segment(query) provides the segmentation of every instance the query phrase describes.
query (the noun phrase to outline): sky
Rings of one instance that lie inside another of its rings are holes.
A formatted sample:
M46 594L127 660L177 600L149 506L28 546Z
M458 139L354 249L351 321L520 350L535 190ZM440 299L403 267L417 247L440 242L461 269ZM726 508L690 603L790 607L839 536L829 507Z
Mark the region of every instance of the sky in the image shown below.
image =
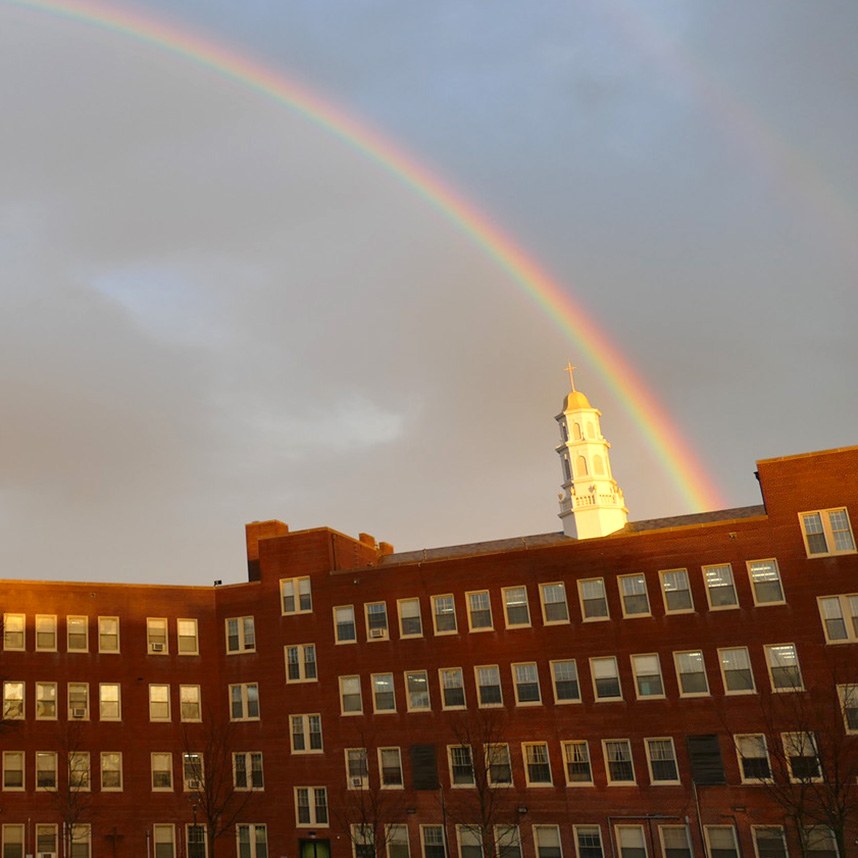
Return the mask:
M402 550L558 531L558 414L568 387L567 360L577 365L576 384L598 409L632 520L695 512L606 363L587 346L596 331L639 379L634 395L665 410L669 428L692 449L720 506L759 504L755 460L857 443L858 315L858 6L854 2L549 0L532 5L506 0L143 0L105 5L232 51L384 140L453 192L532 260L581 313L577 329L563 324L477 239L401 176L311 115L174 50L69 14L76 2L0 1L0 578L202 584L246 578L243 525L276 517L294 529L327 526L355 536L364 530Z

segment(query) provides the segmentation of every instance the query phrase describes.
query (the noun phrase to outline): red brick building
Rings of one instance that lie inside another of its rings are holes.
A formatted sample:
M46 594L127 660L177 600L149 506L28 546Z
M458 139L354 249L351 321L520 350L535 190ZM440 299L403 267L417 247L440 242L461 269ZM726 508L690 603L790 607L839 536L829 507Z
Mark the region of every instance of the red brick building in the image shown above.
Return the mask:
M399 554L365 534L356 540L326 528L294 532L278 521L247 525L248 582L210 587L3 581L1 856L144 856L201 858L210 839L219 858L346 858L351 855L396 858L477 858L492 850L503 858L660 858L809 855L856 855L858 797L858 558L850 516L858 507L858 447L758 462L763 505L624 525L608 535L579 539L557 533ZM571 455L564 515L577 496ZM622 508L616 485L598 493ZM557 452L576 454L571 431ZM830 822L839 808L844 825Z

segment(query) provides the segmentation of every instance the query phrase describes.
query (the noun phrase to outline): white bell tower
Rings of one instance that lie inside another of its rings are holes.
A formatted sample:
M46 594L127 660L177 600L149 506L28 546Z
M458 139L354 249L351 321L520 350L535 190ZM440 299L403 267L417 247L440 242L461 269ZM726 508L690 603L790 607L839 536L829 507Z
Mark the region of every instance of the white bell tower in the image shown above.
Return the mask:
M562 442L556 449L561 459L563 478L559 517L562 519L564 534L582 539L604 536L622 529L628 523L628 511L625 506L623 493L612 476L609 455L610 444L602 434L600 426L600 411L592 407L585 395L575 389L573 373L575 368L569 363L566 369L570 378L571 391L565 398L563 412L556 417L560 427Z

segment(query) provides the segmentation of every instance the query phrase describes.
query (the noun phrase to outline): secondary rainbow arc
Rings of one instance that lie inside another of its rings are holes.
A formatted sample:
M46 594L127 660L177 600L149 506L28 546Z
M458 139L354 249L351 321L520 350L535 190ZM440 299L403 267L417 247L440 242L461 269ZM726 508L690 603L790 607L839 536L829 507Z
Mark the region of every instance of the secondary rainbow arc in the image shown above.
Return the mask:
M168 24L150 16L87 0L0 0L10 5L41 11L124 35L188 59L290 107L356 149L418 193L457 228L469 235L545 312L559 328L576 343L576 354L582 351L635 422L686 504L696 510L717 508L725 505L715 484L655 396L604 333L545 270L496 225L489 218L401 148L321 97L277 72L212 39L189 32L172 22Z

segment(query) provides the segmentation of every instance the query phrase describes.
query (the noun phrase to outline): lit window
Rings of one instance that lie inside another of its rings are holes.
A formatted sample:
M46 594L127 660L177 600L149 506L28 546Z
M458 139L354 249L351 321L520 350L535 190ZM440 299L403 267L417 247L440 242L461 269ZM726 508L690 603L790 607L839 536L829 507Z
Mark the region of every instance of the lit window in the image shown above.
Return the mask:
M580 702L581 698L576 661L572 659L564 659L550 662L555 702L559 703Z
M341 710L341 714L346 715L359 714L363 712L361 689L359 676L340 676L339 679Z
M578 584L583 621L605 620L609 618L609 611L605 591L604 579L600 578L580 580Z
M461 709L465 707L465 691L464 686L463 673L461 668L446 668L439 670L439 676L442 694L442 707L445 709Z
M312 611L311 584L309 576L290 579L280 579L282 614L308 613Z
M263 757L262 752L242 752L233 754L233 763L234 785L236 790L244 791L251 790L264 790Z
M235 654L256 651L254 616L246 616L225 619L226 649L228 654Z
M91 852L91 824L85 824L77 823L68 825L67 834L64 835L70 844L70 850L67 854L69 858L90 858Z
M259 691L257 683L244 683L244 684L229 685L230 711L231 720L258 720L260 716Z
M748 572L754 599L756 605L784 603L784 595L778 565L776 559L771 559L751 561L747 563Z
M688 828L684 825L674 825L672 826L660 826L660 837L665 858L692 858L692 852L689 837Z
M803 690L803 683L795 644L791 644L768 645L764 647L773 691L786 692Z
M382 788L402 788L404 784L400 748L398 747L385 747L378 749L380 783Z
M3 751L2 759L3 777L3 789L11 791L24 791L24 763L25 753L22 751Z
M375 713L390 712L395 712L396 708L393 675L392 673L372 674L371 679L373 698L373 705Z
M149 684L149 715L150 721L167 721L171 720L170 702L170 688L169 684Z
M456 825L456 831L459 848L459 858L483 858L483 853L482 838L479 830L475 830L473 827L465 825Z
M538 672L536 663L530 662L528 663L512 664L512 672L517 705L540 704L541 700Z
M49 853L58 854L57 845L57 826L52 824L38 824L35 826L36 852L40 855L44 855Z
M645 578L642 574L620 576L618 580L624 617L650 615L650 609Z
M669 614L692 612L694 608L688 573L686 569L674 569L660 572L665 612Z
M593 785L592 770L589 749L587 741L583 740L565 742L562 744L567 785L574 786Z
M101 752L100 757L101 791L121 791L123 787L122 762L122 754L119 752Z
M512 785L512 772L509 746L504 743L485 743L484 748L486 781L491 786L505 786Z
M57 684L54 682L37 682L35 695L36 701L36 720L55 720L57 717Z
M183 788L186 792L200 791L203 787L204 775L203 755L196 752L184 752L182 756Z
M407 827L403 824L393 824L386 826L385 835L387 847L387 854L386 858L410 858L410 850L408 832Z
M294 787L296 810L296 822L299 827L318 826L326 827L328 823L328 816L327 793L325 787Z
M606 701L622 699L620 680L616 658L611 657L590 658L590 666L594 688L594 696L597 701Z
M88 652L88 617L84 616L67 616L67 646L68 652Z
M847 553L854 553L856 549L848 514L845 508L799 513L806 550L808 557L814 557Z
M675 750L672 738L647 738L645 743L650 775L650 779L653 784L668 783L677 783L679 778Z
M818 599L818 604L827 643L845 643L858 641L858 594L822 597Z
M480 707L502 706L502 693L499 667L494 664L475 667L475 676Z
M536 850L536 858L562 858L562 852L559 827L555 825L533 825L533 832Z
M25 614L16 614L8 613L3 615L3 628L4 650L9 651L23 651L25 648Z
M569 614L564 583L560 582L541 584L539 589L542 602L543 618L545 624L560 623L565 623L569 621Z
M583 825L581 826L574 826L574 832L577 849L578 858L604 858L604 854L600 827L597 825Z
M639 825L617 825L615 828L617 842L619 849L619 858L646 858L647 854L646 841L643 827Z
M836 838L832 829L821 825L817 825L802 831L802 836L804 848L804 855L808 858L838 858L839 853Z
M727 564L716 565L703 567L703 572L709 606L713 610L726 609L738 607L738 603L731 565Z
M602 740L609 785L610 784L621 784L634 783L635 779L630 742L626 739Z
M89 718L89 687L88 683L69 683L67 688L68 698L68 715L69 719L80 720L85 720Z
M420 603L419 598L410 598L398 600L398 607L400 631L400 636L404 638L413 637L421 637L423 633Z
M314 753L323 751L321 719L319 714L290 715L292 753Z
M175 858L175 833L173 824L152 824L153 834L154 858Z
M431 709L430 699L428 683L428 676L426 671L410 671L405 673L408 711L423 711Z
M709 694L709 689L704 658L702 651L675 652L674 657L678 682L681 696L700 696Z
M842 712L847 733L858 733L858 684L846 684L842 685L838 685L838 695L840 700Z
M151 654L165 654L169 652L167 630L167 618L147 618L147 640L148 652Z
M814 735L809 732L782 733L782 740L786 757L791 781L803 783L821 781L821 769Z
M263 824L236 824L237 854L240 858L268 858L267 826ZM204 830L203 826L199 827Z
M546 742L535 742L531 743L523 743L522 747L525 764L526 781L528 786L550 786L552 782L548 746Z
M457 624L455 610L455 603L453 595L447 594L447 595L432 596L433 618L435 634L451 634L457 632Z
M317 680L316 650L314 644L301 644L299 645L288 645L284 647L284 652L286 668L286 683L312 682Z
M507 628L531 626L530 616L526 586L503 588L503 598L506 624Z
M744 647L723 648L718 650L724 688L726 694L742 694L753 693L756 689L748 649Z
M121 720L121 696L120 685L116 683L101 683L99 687L99 717L101 721L116 720Z
M450 770L450 782L453 787L474 786L475 782L475 776L471 748L466 745L448 746L448 754Z
M199 654L198 638L197 619L181 618L176 620L177 626L178 655L195 655Z
M335 639L337 643L353 643L357 640L354 605L346 605L333 608L334 615Z
M766 739L763 734L746 734L734 736L740 768L742 783L751 783L771 780L772 774Z
M495 825L493 830L496 850L497 858L522 858L523 854L519 827L515 825Z
M165 791L173 789L172 753L168 752L153 752L151 755L151 782L153 791Z
M493 627L493 623L489 593L488 591L479 591L466 593L468 611L469 627L470 631L476 631L491 630Z
M36 752L36 765L35 769L36 777L36 790L52 791L57 789L57 756L56 752Z
M25 832L24 825L18 824L4 824L2 827L2 846L4 858L24 858L24 836Z
M447 858L447 853L445 843L445 838L442 826L432 825L422 825L420 828L423 853L423 858Z
M120 650L119 621L119 617L98 617L99 653L118 653Z
M386 640L389 635L387 611L385 602L374 602L365 605L367 636L367 640L371 641L376 640Z
M709 825L704 827L705 837L708 849L706 853L714 858L739 858L738 842L736 836L736 832L734 826L719 826Z
M68 776L69 789L76 791L89 791L91 786L90 771L90 752L73 751L68 754L68 767L69 771Z
M635 681L636 695L638 699L651 698L664 698L664 686L660 666L659 654L652 653L631 655L631 663Z
M351 748L345 750L347 785L348 789L364 789L368 788L368 767L367 752L365 748Z
M200 686L194 685L179 685L180 712L180 717L182 721L187 722L201 721L201 705Z
M36 615L35 620L36 646L36 651L57 651L57 619L55 615Z
M2 714L4 720L15 720L24 719L25 715L25 701L24 697L25 683L21 681L3 681L3 707Z

